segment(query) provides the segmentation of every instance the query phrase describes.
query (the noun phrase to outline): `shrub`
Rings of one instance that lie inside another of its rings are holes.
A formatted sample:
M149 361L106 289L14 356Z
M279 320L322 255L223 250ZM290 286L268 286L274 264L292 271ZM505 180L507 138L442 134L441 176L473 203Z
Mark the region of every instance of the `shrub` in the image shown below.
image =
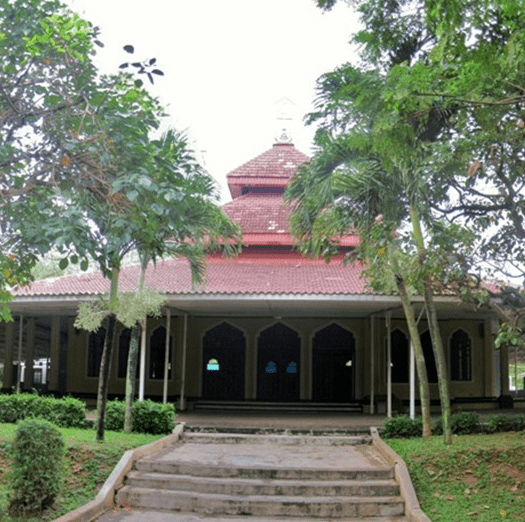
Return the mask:
M489 433L512 431L521 431L525 429L525 416L521 415L514 415L512 416L504 414L497 414L488 418L488 421L484 429Z
M10 481L12 490L9 509L11 515L18 516L24 516L42 513L43 509L52 505L59 491L62 479L62 459L64 451L64 442L58 429L51 423L45 420L37 419L27 419L19 422L11 449L10 454L13 460L10 475Z
M106 409L105 428L112 431L122 431L124 426L125 408L125 402L116 399L112 401L108 401L106 405Z
M37 398L37 396L32 394L14 394L10 395L0 395L0 422L10 423L14 423L27 417L28 412L32 411L32 404Z
M77 428L87 428L86 417L86 405L82 400L71 397L65 397L67 398L59 399L51 398L53 408L52 411L52 418L48 419L62 427Z
M86 428L86 407L83 401L69 397L63 399L59 399L52 397L44 397L29 393L17 393L10 395L0 395L0 422L13 423L26 418L42 418L54 423L62 427Z
M453 434L471 434L479 432L481 430L480 423L480 416L474 412L463 411L452 414L450 418L451 430ZM439 417L433 426L433 434L438 435L443 434L443 430L442 417Z
M386 439L391 438L406 438L422 436L422 418L411 419L408 415L398 415L385 420L381 429L381 436Z
M141 402L137 401L133 404L132 417L132 427L133 431L138 432L156 434L171 433L174 427L175 415L175 409L173 405L169 403L165 404L159 403L149 400L145 400Z

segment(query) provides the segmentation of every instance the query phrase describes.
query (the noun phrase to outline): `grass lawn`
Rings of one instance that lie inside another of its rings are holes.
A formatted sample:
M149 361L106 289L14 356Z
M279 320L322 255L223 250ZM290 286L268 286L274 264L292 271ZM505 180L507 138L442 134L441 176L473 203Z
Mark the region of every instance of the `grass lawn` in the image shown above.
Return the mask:
M393 439L386 441L406 462L423 510L433 522L492 522L502 520L525 521L525 432L484 435L456 435L452 446L444 446L442 437L434 436L429 442L418 439Z
M107 431L105 441L101 443L95 441L95 430L65 429L60 429L64 438L66 450L64 485L54 507L37 518L12 518L8 516L7 511L8 503L7 499L8 489L6 473L9 467L10 462L6 455L6 449L15 436L16 424L0 424L0 521L5 522L38 522L52 520L92 500L126 450L147 444L162 437L157 435L133 434L126 434Z

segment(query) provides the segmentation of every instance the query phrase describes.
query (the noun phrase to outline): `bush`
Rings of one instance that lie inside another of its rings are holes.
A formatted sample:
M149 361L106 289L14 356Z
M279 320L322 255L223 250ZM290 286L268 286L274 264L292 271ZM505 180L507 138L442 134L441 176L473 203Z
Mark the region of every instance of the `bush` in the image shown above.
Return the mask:
M59 399L52 397L43 397L33 393L17 393L10 395L0 395L0 422L13 423L26 418L43 418L59 426L63 427L86 428L86 407L84 402L78 399L68 397L63 399Z
M158 434L171 433L174 427L175 415L175 409L173 405L169 403L165 404L159 403L150 400L146 400L141 402L137 401L134 403L132 413L132 431L145 433Z
M498 414L492 416L488 418L488 421L485 426L485 430L489 433L503 432L510 431L523 431L525 428L525 416L521 415L514 415Z
M112 401L108 401L106 405L106 409L105 428L112 431L122 431L124 426L125 410L125 402L116 399Z
M480 416L474 412L463 411L452 414L450 418L451 430L453 434L472 434L480 431ZM439 435L443 434L442 417L439 417L433 427L433 432L435 435Z
M34 403L39 399L38 395L32 394L27 394L17 393L10 395L0 395L0 422L11 423L15 423L18 421L28 417L33 417L33 411L35 410Z
M48 421L39 419L21 420L17 428L14 441L11 447L10 454L13 460L10 475L11 491L9 513L14 516L40 514L43 509L52 505L59 491L62 479L62 459L64 452L64 441L57 427Z
M62 427L79 428L87 428L86 417L86 405L82 400L71 397L67 397L62 399L51 398L53 409L53 418L48 419Z
M411 419L408 415L398 415L385 420L381 429L381 436L386 439L391 438L406 438L422 436L422 418Z

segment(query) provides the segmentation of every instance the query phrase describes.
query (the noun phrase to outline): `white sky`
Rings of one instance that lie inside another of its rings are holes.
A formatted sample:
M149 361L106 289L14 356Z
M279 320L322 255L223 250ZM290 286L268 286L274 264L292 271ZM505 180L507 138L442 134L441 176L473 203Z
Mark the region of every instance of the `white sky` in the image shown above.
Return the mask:
M316 81L318 77L353 59L352 49L348 42L356 27L356 15L343 1L330 12L324 14L312 0L63 0L75 11L101 29L100 38L106 46L99 53L99 65L104 72L116 71L119 64L131 58L138 60L155 57L165 76L157 78L150 92L158 96L170 115L170 125L187 133L195 150L201 152L206 168L219 182L224 202L230 198L225 179L227 173L271 147L282 125L277 118L279 110L278 101L285 97L293 102L293 122L289 126L295 146L306 154L312 154L311 143L315 129L311 126L305 128L302 122L304 115L313 109ZM133 57L122 50L124 44L132 44L136 48Z

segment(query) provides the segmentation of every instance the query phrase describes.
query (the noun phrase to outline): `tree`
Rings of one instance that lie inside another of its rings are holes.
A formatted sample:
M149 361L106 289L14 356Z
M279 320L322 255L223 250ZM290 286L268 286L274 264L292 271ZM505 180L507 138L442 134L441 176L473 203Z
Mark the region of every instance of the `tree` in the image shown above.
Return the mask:
M56 1L19 0L15 1L1 0L0 5L0 112L0 263L3 269L0 278L0 317L4 320L10 320L10 313L7 304L10 299L9 287L26 283L31 280L31 270L40 254L46 252L50 242L44 240L35 245L22 242L21 238L16 236L14 221L18 218L29 220L33 215L27 210L35 200L37 191L42 195L46 185L59 183L67 173L60 163L61 153L69 137L65 127L60 124L69 115L76 113L84 105L83 91L93 72L90 62L80 60L70 53L62 55L59 49L61 40L57 40L54 46L47 45L46 52L38 52L38 39L44 39L45 30L41 23L47 15L61 12L60 4ZM77 30L82 34L96 33L92 27L76 19L70 28L63 28L62 38L69 38L75 35ZM79 38L73 52L77 55L90 54L92 44L84 38ZM32 36L36 41L29 45Z
M449 47L457 52L468 48L464 32L447 41L446 36L452 35L451 26L463 23L462 28L468 26L471 18L477 22L476 30L481 31L480 19L488 19L477 14L480 9L471 2L463 9L464 3L454 3L453 16L443 15L444 3L436 3L378 0L356 2L365 28L355 36L354 41L361 44L362 67L347 65L323 77L319 83L319 95L315 112L308 117L310 122L321 121L316 140L323 154L334 142L357 157L348 161L355 167L365 154L368 161L376 161L387 176L381 183L396 193L397 203L404 206L405 214L396 224L400 231L403 223L411 225L411 239L404 242L411 252L417 253L419 282L416 286L424 297L427 315L438 372L443 413L445 442L451 442L449 422L450 412L447 369L432 292L458 276L458 261L449 268L443 258L438 268L427 241L439 244L455 242L464 260L470 259L460 239L469 236L466 232L437 220L436 209L448 196L450 177L444 174L454 166L451 161L440 162L447 156L443 152L444 144L454 145L458 139L454 123L462 113L461 101L453 94L465 81L466 69L459 75L456 70L458 55L447 55L444 49ZM320 0L318 5L330 9L336 2ZM445 234L432 235L438 229L442 231L449 229L450 241ZM451 92L450 75L458 77ZM334 171L340 164L334 163L329 171ZM485 60L491 55L485 48ZM440 14L446 22L442 24Z
M118 279L124 255L139 247L153 260L169 251L166 238L183 249L185 241L193 241L195 250L205 241L213 244L221 234L236 235L238 231L213 203L213 186L211 178L193 160L184 139L172 131L156 141L151 135L159 126L164 111L157 101L143 87L143 81L136 76L143 74L151 81L163 72L155 68L155 59L131 64L135 74L124 73L129 63L122 64L120 73L108 76L99 76L91 61L96 45L100 44L92 26L54 2L43 3L19 0L12 4L6 0L0 4L4 16L12 23L1 36L15 51L3 69L0 79L7 124L3 126L2 167L6 174L1 187L3 197L2 218L7 234L4 243L11 249L27 245L37 256L54 246L62 255L61 267L80 262L81 268L87 268L88 259L92 259L111 281L109 296L98 317L107 316L107 332L100 371L98 397L97 439L104 438L104 414L116 316L119 302ZM125 46L125 52L134 53L133 46ZM24 14L27 7L35 7L34 12ZM213 223L209 220L212 215L218 219ZM209 221L202 226L204 215Z
M367 153L352 147L345 135L343 147L338 139L331 146L327 146L308 164L299 170L292 180L286 195L295 207L292 217L292 231L301 241L303 251L308 254L323 255L327 259L337 252L338 237L352 232L359 236L359 243L354 252L347 256L347 262L360 261L366 266L365 274L374 290L389 294L397 292L401 300L414 350L419 381L420 398L423 421L423 437L431 436L430 394L425 361L411 300L412 291L408 288L414 278L414 268L409 256L402 254L403 240L396 231L404 216L403 207L398 204L399 188L393 190L388 174L381 172L381 163L369 160Z
M396 103L404 110L407 121L417 122L436 138L431 147L434 160L431 183L442 190L435 201L435 208L449 219L466 223L477 235L478 257L485 269L484 273L472 273L471 267L464 267L463 284L457 286L459 295L491 308L504 321L506 333L503 337L509 339L522 335L524 323L519 299L509 298L519 293L508 287L504 288L505 303L501 303L502 294L472 283L484 275L511 280L515 278L522 286L525 273L523 242L525 236L522 175L523 159L522 155L524 86L523 68L525 15L522 1L508 0L475 2L471 1L442 1L390 2L386 0L369 0L356 3L367 25L355 38L364 45L366 56L377 66L397 77ZM320 7L330 8L336 1L318 0ZM417 111L406 110L415 103L420 105Z

